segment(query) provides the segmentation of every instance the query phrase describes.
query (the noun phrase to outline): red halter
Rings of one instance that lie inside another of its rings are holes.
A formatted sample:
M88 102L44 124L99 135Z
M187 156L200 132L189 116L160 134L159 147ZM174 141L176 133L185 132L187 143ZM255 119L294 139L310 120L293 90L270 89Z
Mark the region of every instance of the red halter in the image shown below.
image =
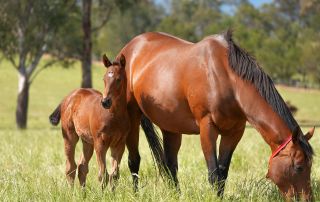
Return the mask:
M288 143L292 140L292 136L290 135L285 142L278 146L278 147L272 154L269 159L269 166L270 164L271 159L273 159L281 150L285 148Z

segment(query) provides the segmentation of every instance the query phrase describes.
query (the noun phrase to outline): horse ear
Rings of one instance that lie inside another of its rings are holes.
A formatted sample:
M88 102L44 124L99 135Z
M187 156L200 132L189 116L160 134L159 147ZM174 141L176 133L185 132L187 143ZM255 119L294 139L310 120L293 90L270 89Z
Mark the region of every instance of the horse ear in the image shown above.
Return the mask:
M112 66L112 64L106 55L105 53L102 57L102 60L105 67L107 68L111 66Z
M121 67L125 67L126 63L126 60L124 55L122 54L121 53L120 59L120 63Z
M298 143L300 133L300 129L299 126L296 126L293 131L292 135L292 139L293 143Z
M309 141L312 137L314 133L315 127L316 126L313 127L306 133L304 137Z

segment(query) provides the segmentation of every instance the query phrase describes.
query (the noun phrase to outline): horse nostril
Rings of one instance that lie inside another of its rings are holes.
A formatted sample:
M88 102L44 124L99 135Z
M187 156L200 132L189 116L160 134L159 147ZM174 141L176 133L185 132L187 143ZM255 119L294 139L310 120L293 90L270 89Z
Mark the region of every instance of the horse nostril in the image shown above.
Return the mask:
M101 102L102 106L107 109L109 109L111 107L112 103L112 102L111 98L104 98Z

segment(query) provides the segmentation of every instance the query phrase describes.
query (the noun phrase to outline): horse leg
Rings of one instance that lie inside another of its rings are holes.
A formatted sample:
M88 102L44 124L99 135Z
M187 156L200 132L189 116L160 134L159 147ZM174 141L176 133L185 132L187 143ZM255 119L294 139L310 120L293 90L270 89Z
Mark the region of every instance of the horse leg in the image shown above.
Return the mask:
M138 191L138 175L140 164L140 159L141 161L140 155L138 150L139 136L139 128L141 116L141 112L140 114L137 108L137 110L130 110L130 108L128 108L129 115L130 119L131 128L126 140L126 144L128 151L128 164L133 180L133 187L135 192Z
M120 163L125 149L125 144L123 144L121 143L118 147L112 148L111 149L111 162L112 168L111 173L109 177L109 183L111 187L111 190L114 191L115 187L120 175L119 168Z
M214 186L218 182L219 178L219 171L216 152L216 142L218 134L218 133L210 117L211 116L205 116L205 117L200 120L202 121L199 121L200 125L200 137L201 145L204 155L208 169L208 179L210 184Z
M102 191L107 185L108 173L106 169L106 153L108 148L107 145L104 144L102 139L99 139L94 142L94 146L96 154L99 167L99 172L98 179L101 183Z
M179 185L177 176L178 166L178 161L177 156L181 145L182 135L177 133L174 133L161 129L163 136L164 149L165 159L166 164L170 172L171 177L175 186L175 187L179 189Z
M78 167L78 176L80 183L80 185L84 187L86 182L86 177L89 171L88 166L90 160L93 154L93 145L86 142L87 141L82 140L83 148L83 152L80 159Z
M69 184L73 185L76 173L77 165L76 165L74 157L75 153L75 148L79 138L75 131L71 130L65 130L63 127L62 131L64 140L64 146L66 158L66 172L65 170L67 180Z
M218 191L218 195L222 197L224 192L225 182L227 178L228 174L228 172L231 161L232 156L235 149L243 135L245 127L245 125L241 126L242 127L225 132L221 135L221 139L219 147L219 155L218 162L220 174L219 185Z

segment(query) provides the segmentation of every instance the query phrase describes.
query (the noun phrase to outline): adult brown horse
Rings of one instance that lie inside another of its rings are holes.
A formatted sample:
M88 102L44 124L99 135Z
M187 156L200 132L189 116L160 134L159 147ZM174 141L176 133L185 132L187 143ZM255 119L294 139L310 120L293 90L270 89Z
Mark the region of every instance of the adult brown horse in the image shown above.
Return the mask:
M209 183L213 184L218 183L219 187L218 195L223 195L224 186L233 152L244 133L246 120L260 132L263 138L270 147L272 152L267 176L276 184L285 197L291 197L298 196L304 199L312 199L312 194L310 178L313 151L308 141L313 136L313 130L304 135L278 92L269 76L265 74L253 57L233 42L231 30L222 35L215 35L207 37L197 43L193 43L162 33L147 33L137 36L126 45L121 51L127 59L126 71L128 80L127 92L128 110L131 121L131 130L127 139L127 145L129 152L129 166L132 173L138 173L140 160L138 149L140 116L143 113L153 122L160 127L163 134L165 161L176 184L179 183L176 176L178 168L177 156L181 143L181 134L200 134L201 145L208 168ZM220 147L216 148L216 141L220 133L221 137ZM150 126L150 122L144 122L143 127ZM136 187L137 177L133 175ZM219 148L219 157L217 158L217 151ZM151 134L155 132L151 130Z
M99 180L102 184L103 189L109 181L112 189L115 187L115 183L119 177L119 166L125 147L126 138L130 128L129 117L127 111L126 93L127 81L125 71L125 58L123 54L117 62L111 63L108 58L104 55L102 59L107 70L104 76L105 89L103 95L99 92L93 89L77 89L64 98L55 110L50 116L50 121L53 125L57 125L61 119L61 125L65 148L65 154L67 159L66 164L66 176L69 183L73 184L75 177L77 166L74 159L76 145L80 137L83 144L83 153L80 159L78 167L78 177L81 185L85 187L86 178L88 171L88 165L94 150L96 151L99 168ZM110 177L106 170L106 151L111 147L111 162L112 168Z

